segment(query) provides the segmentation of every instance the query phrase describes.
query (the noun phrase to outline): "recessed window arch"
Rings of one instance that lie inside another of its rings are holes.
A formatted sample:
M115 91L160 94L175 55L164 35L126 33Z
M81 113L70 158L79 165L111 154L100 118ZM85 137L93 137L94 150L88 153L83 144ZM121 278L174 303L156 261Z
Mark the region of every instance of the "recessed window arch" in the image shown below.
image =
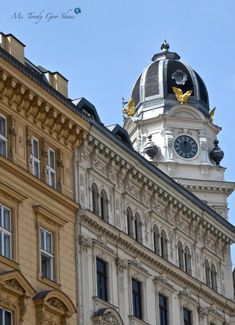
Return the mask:
M101 218L107 221L108 221L108 199L106 191L103 189L101 190L100 199L100 212Z
M186 273L191 274L192 271L191 266L191 256L190 251L188 247L188 246L185 247L184 256L184 262L185 266L184 269Z
M214 264L212 262L211 269L211 286L213 290L217 291L217 274L216 269Z
M184 270L184 255L183 246L180 240L178 243L178 256L179 268L183 270Z
M166 233L163 229L161 232L160 241L161 247L160 254L164 259L168 259L168 246L167 248L168 243L167 236L166 237Z
M158 228L155 224L153 227L153 248L155 253L159 255L160 253L160 237Z
M132 236L133 238L133 216L132 211L130 207L128 207L126 211L127 225L127 231L128 235Z
M96 184L94 183L92 183L91 188L92 205L92 211L96 214L98 215L99 211L99 202L98 204L99 197L98 188Z
M206 285L211 286L211 275L210 266L208 261L206 258L205 263L205 273Z
M135 237L136 241L141 242L142 240L142 235L141 230L142 232L142 226L140 217L138 213L135 213L134 224L134 239Z

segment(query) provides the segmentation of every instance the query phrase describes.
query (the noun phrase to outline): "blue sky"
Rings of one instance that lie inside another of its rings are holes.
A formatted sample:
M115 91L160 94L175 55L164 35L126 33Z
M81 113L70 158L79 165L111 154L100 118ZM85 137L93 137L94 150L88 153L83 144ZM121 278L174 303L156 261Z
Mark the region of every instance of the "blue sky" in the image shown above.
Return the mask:
M159 51L162 40L167 39L171 46L171 50L176 52L201 75L207 86L209 94L211 108L217 106L214 122L223 128L219 137L221 148L226 152L222 165L226 167L226 180L235 181L235 137L234 133L235 113L235 68L234 59L235 45L234 41L235 23L235 0L214 1L210 0L173 1L143 0L42 0L38 1L26 0L9 0L2 3L0 12L1 30L5 33L12 33L26 45L26 56L36 64L41 65L52 71L60 71L69 81L69 95L72 99L80 97L85 97L95 105L104 124L122 123L121 102L122 97L129 98L133 86L139 74L150 61L153 54ZM80 7L82 12L73 19L51 19L48 23L44 18L38 23L34 20L28 18L27 14L31 12L38 14L42 11L44 16L48 13L60 15L76 8ZM235 194L229 201L230 212L229 220L235 224ZM21 13L24 19L14 19L14 13ZM233 259L235 264L235 249Z

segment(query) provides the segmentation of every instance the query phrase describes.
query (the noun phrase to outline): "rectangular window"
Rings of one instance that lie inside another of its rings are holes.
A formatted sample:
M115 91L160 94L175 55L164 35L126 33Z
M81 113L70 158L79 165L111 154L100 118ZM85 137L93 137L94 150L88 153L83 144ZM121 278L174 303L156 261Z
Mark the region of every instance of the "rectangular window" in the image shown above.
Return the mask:
M7 257L9 259L13 258L12 257L11 250L12 231L11 233L11 211L6 207L2 205L0 205L0 255Z
M40 241L41 261L41 272L42 276L47 278L51 280L54 280L54 264L53 245L53 234L42 228L40 228Z
M0 325L12 325L12 313L4 309L3 310L0 306Z
M49 148L48 150L47 165L47 169L48 179L49 185L53 187L54 188L56 188L56 176L55 159L55 151Z
M192 325L191 312L191 311L186 308L183 308L183 313L184 325Z
M166 297L163 295L159 294L159 313L160 321L160 325L168 325L168 310L167 297Z
M39 178L40 178L40 151L39 140L35 138L32 138L31 143L32 148L31 149L31 153L32 171L33 175Z
M108 297L107 282L107 263L98 258L96 259L97 277L97 296L101 299L107 301L108 301Z
M139 319L142 319L142 301L141 286L141 282L135 279L132 279L132 290L133 308L133 316Z
M6 118L2 116L0 116L0 155L7 156L7 127Z

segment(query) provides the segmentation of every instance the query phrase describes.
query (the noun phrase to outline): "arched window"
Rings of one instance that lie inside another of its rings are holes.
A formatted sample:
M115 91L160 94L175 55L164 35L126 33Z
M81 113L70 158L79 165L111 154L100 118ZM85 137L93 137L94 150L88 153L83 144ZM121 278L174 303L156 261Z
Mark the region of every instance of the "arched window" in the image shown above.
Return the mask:
M159 255L160 251L159 239L160 241L159 231L156 225L154 225L153 230L153 244L154 252Z
M128 235L132 236L133 238L133 217L131 209L128 207L126 212L127 218L127 231Z
M184 257L183 246L181 242L179 240L178 245L178 252L179 268L183 270L184 270Z
M100 197L100 208L101 218L107 221L108 221L108 200L107 195L104 189L103 191L102 189Z
M98 197L99 197L97 185L94 182L91 187L92 201L92 211L96 214L98 215L99 214L99 210Z
M206 285L211 286L211 282L210 280L211 276L210 272L211 273L209 264L208 260L205 260L205 271Z
M211 266L211 286L213 290L217 291L217 274L216 269L213 263Z
M161 248L160 254L164 259L168 259L168 255L167 242L167 238L166 234L164 230L163 231L162 229L160 238Z
M142 231L141 227L142 228L140 216L139 217L138 213L135 214L134 223L134 239L135 237L136 241L141 242L142 236L141 229Z
M187 245L185 248L184 256L185 270L186 273L191 274L192 271L191 266L191 256L190 251Z

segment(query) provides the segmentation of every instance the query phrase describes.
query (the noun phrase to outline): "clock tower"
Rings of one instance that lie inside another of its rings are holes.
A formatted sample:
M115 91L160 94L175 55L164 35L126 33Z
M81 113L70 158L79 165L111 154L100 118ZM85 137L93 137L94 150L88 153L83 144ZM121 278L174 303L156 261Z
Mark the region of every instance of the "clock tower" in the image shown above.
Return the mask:
M200 75L188 65L180 60L180 56L176 53L169 51L169 45L165 40L161 47L161 52L154 55L151 64L146 67L135 83L131 97L135 107L130 107L132 113L128 114L128 106L125 110L126 115L124 125L130 136L133 146L136 150L160 169L196 195L221 215L227 218L227 199L235 187L235 183L225 182L224 177L225 168L219 164L225 155L220 148L217 138L221 128L213 123L214 110L210 111L208 93L205 85Z

